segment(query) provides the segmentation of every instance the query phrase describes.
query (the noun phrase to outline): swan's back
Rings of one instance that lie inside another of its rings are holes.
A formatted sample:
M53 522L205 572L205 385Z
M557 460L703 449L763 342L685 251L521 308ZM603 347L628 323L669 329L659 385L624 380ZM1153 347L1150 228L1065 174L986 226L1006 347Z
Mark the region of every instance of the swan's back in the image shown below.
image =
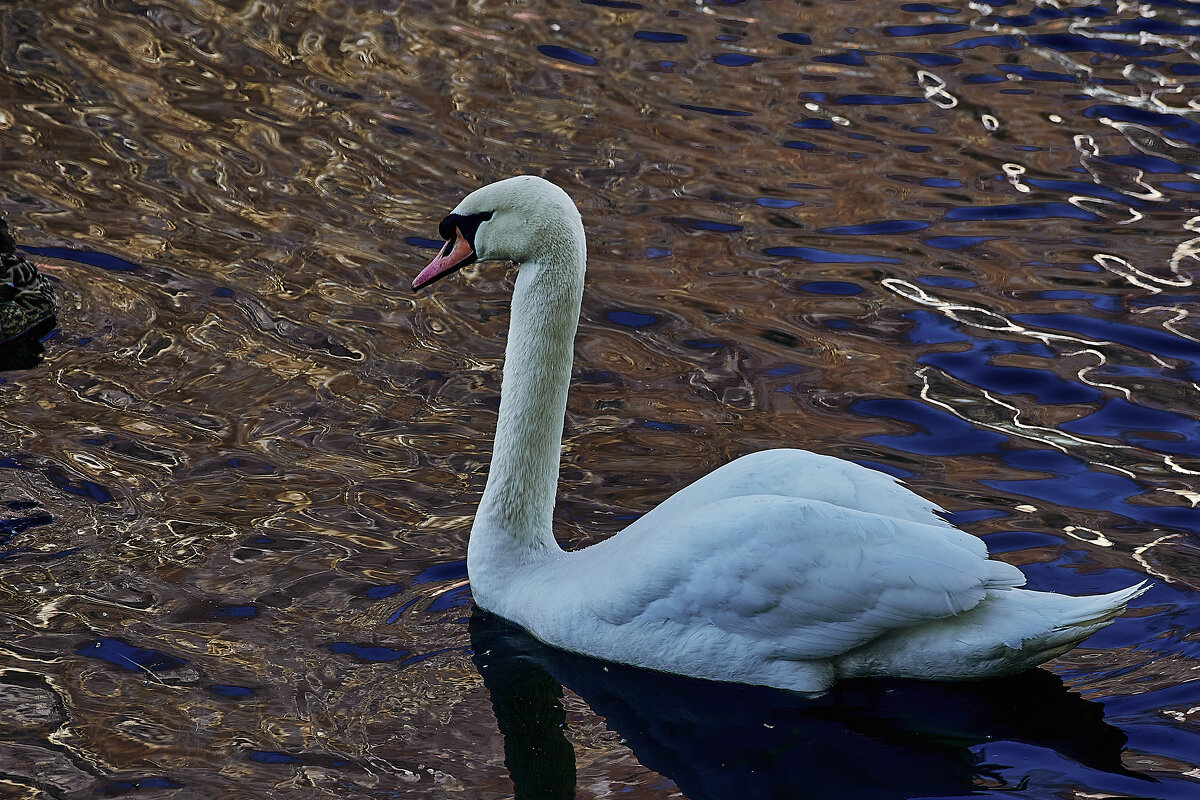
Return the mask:
M637 527L652 527L655 519L669 518L693 508L729 498L747 495L770 495L814 500L840 507L928 525L951 527L938 513L942 510L930 501L911 492L890 475L838 458L802 450L782 448L756 452L739 458L706 475L673 495L636 523Z

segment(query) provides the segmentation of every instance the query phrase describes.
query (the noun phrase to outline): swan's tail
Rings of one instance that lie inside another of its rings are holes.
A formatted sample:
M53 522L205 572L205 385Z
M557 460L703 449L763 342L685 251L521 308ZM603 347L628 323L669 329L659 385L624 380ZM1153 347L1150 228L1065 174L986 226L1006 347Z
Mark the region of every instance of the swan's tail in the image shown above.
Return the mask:
M1148 590L1151 586L1147 580L1136 585L1107 594L1077 597L1047 593L1032 593L1044 598L1045 610L1058 619L1052 628L1022 641L1020 650L1030 661L1029 666L1034 666L1062 654L1102 628L1110 624L1125 611L1128 603Z
M836 659L835 668L840 677L875 675L951 680L1000 676L1024 671L1064 653L1110 623L1124 611L1128 603L1149 589L1148 581L1108 594L1078 597L1019 589L993 589L979 605L956 615L910 628L894 630L870 643Z

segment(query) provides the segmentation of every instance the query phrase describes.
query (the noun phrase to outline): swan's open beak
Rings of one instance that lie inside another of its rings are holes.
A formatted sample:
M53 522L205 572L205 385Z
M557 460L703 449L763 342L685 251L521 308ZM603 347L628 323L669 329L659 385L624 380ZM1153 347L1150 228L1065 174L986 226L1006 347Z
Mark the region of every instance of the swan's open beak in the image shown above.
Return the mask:
M454 240L447 242L439 253L430 263L414 280L411 288L416 291L442 278L475 261L476 255L471 244L460 229L456 228Z

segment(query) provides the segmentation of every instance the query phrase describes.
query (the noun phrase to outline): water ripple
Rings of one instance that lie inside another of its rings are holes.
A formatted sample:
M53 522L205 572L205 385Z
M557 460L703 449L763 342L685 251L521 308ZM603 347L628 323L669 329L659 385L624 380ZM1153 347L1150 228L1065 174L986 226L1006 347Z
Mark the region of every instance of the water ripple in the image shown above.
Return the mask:
M0 375L0 609L0 687L47 709L0 743L6 782L63 795L250 792L271 797L509 795L502 738L468 653L464 544L489 461L512 276L497 264L472 268L418 303L405 286L431 254L438 218L479 183L523 171L547 175L577 197L590 233L589 275L566 429L557 533L569 547L604 539L716 464L780 443L842 456L905 478L1043 588L1083 594L1155 578L1145 605L1051 667L1105 706L1130 740L1125 759L1173 797L1194 790L1196 757L1169 744L1194 725L1200 495L1200 331L1194 311L1200 243L1196 24L1182 4L908 3L805 8L706 3L673 9L617 0L538 7L371 2L84 4L53 0L3 13L0 145L11 168L0 184L0 205L19 242L56 285L62 310L39 367ZM625 790L665 798L677 788L645 766L580 698L565 696L581 798ZM1034 793L1125 793L1117 778L1059 758L1050 772L1027 750L994 748Z

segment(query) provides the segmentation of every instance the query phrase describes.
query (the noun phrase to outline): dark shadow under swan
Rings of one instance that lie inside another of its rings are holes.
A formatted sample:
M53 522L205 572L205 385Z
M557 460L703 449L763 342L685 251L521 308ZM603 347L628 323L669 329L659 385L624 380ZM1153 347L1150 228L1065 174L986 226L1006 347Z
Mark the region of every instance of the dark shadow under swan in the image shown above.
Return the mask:
M986 743L1015 742L1034 749L1037 758L1069 770L1060 775L1062 786L1044 786L1047 797L1065 786L1083 784L1145 797L1151 780L1126 769L1121 759L1126 734L1104 721L1103 707L1069 690L1055 674L1042 670L982 681L949 683L896 679L843 680L818 698L769 688L705 681L604 662L551 648L498 617L477 609L469 623L474 660L491 694L517 798L573 798L575 781L574 751L565 734L565 715L561 702L563 686L575 692L618 733L643 765L671 779L690 800L763 800L783 797L864 800L962 796L989 787L1012 789L975 748Z

